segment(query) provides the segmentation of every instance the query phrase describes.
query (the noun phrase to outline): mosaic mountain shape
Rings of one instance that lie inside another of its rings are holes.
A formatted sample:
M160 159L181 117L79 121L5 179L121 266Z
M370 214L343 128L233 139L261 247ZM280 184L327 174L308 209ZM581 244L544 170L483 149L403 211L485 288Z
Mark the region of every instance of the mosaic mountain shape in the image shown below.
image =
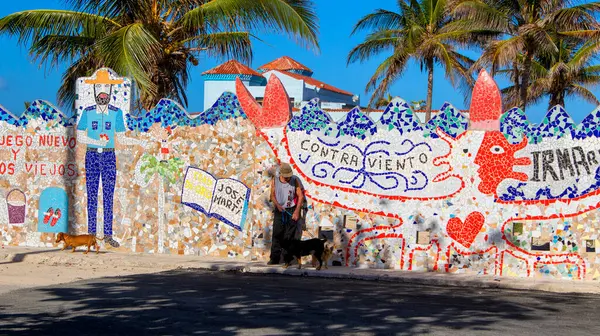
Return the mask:
M181 105L174 101L169 99L161 99L156 106L141 117L126 116L127 121L127 125L130 130L135 130L143 132L147 132L153 124L160 123L163 128L169 127L174 128L178 126L185 126L194 127L207 124L214 125L220 120L234 119L239 117L246 118L246 116L243 112L237 98L234 93L225 92L215 103L211 108L195 116L190 116L187 112Z
M319 98L314 98L307 103L302 109L301 113L299 115L293 116L288 124L288 128L293 131L304 131L308 134L314 131L323 131L328 136L332 135L335 127L335 123L332 119L329 114L321 110L319 106Z
M523 135L527 136L528 142L534 144L539 143L544 139L559 139L568 136L576 137L577 129L573 120L567 112L560 106L555 106L547 112L541 123L537 124L533 124L529 122L524 112L518 108L514 108L502 115L500 123L500 130L507 138L510 143L518 143L522 141Z
M440 109L438 113L433 116L425 125L425 136L429 135L433 138L437 138L436 129L439 128L449 135L455 138L466 131L468 127L468 119L457 109L450 104L446 102Z
M303 131L309 134L314 131L324 131L327 136L349 136L364 140L367 136L374 135L379 130L390 131L394 129L401 134L405 134L418 131L425 132L425 136L437 137L435 130L439 127L453 138L465 132L468 126L468 119L458 110L449 103L445 103L439 113L426 124L422 124L405 101L396 97L388 105L378 122L374 122L369 116L361 112L358 107L353 108L346 116L343 121L334 122L330 115L319 107L317 98L313 99L304 107L299 115L294 116L288 124L288 128L293 131Z
M349 135L358 138L362 140L366 138L367 135L371 136L377 132L377 128L376 125L369 116L362 113L358 107L355 107L348 113L343 121L337 123L337 128L338 130L337 137L345 135Z
M66 116L57 108L49 102L42 100L35 100L30 105L18 118L0 105L0 120L12 125L19 127L26 127L31 120L40 119L46 122L57 121L57 123L65 127L72 126L75 122L75 118Z
M409 133L415 131L422 131L423 129L418 118L410 108L410 106L403 100L397 97L388 104L384 112L378 122L377 126L390 130L395 128L402 134Z
M572 135L575 128L575 123L569 114L560 106L554 106L546 115L542 121L537 127L536 135L541 142L541 138L552 138L557 139L565 136Z
M508 141L512 144L520 143L523 139L523 135L528 135L530 132L530 123L527 118L525 114L521 109L517 108L513 108L503 114L500 119L500 131L504 134Z
M585 118L583 120L575 129L574 134L574 138L579 139L584 139L588 137L600 137L600 106L593 111Z

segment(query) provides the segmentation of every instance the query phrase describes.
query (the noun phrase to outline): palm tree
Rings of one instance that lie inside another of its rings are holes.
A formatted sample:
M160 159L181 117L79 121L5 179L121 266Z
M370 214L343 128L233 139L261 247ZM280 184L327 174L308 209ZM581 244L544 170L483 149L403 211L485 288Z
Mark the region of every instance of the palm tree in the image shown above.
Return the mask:
M425 106L425 100L420 100L416 101L411 101L410 105L413 110L414 111L419 110L421 109L424 104Z
M553 36L560 35L571 35L575 32L583 32L600 29L594 15L600 11L600 2L592 2L572 6L573 1L537 0L457 0L454 13L458 17L469 20L473 26L496 32L501 39L490 42L484 49L481 58L476 62L475 67L491 65L493 75L498 69L510 67L513 72L512 78L515 86L520 87L518 104L524 111L529 102L528 91L531 81L533 62L536 57L550 57L558 52L558 47Z
M318 26L313 2L309 0L74 0L65 0L71 10L30 10L14 13L0 19L0 34L18 37L20 44L30 45L29 52L35 60L52 66L65 62L71 63L63 75L63 83L58 92L59 104L72 105L75 100L75 85L77 77L90 76L98 67L109 67L117 72L131 77L139 89L139 97L145 109L150 109L162 98L171 98L187 106L186 86L189 80L190 65L197 65L199 55L215 58L235 58L247 63L252 59L251 37L255 31L284 32L305 46L318 48L317 35Z
M377 100L374 104L374 107L379 108L384 107L384 108L388 106L389 104L393 99L393 98L390 93L387 93L385 97L382 97Z
M600 105L598 98L589 90L589 86L598 86L600 82L600 65L592 64L600 47L600 42L593 40L584 44L572 39L561 38L554 41L558 49L554 54L532 60L530 85L528 89L528 99L530 103L534 103L549 95L549 109L556 105L565 106L565 99L569 96L575 96L596 105ZM519 100L519 86L512 85L502 90L505 103L512 104ZM501 70L500 72L512 72L512 70Z
M404 72L408 64L409 60L413 59L420 64L421 70L426 70L428 74L428 84L426 108L426 121L430 120L431 116L434 68L437 63L444 68L446 76L453 86L458 86L466 91L474 82L469 68L473 64L473 60L460 53L457 48L461 46L466 46L480 34L486 32L473 30L464 22L457 21L449 15L451 8L447 0L398 0L399 13L380 9L363 17L355 26L352 34L366 30L371 32L363 42L351 50L347 60L348 64L358 61L362 62L382 53L392 51L390 55L378 66L366 87L366 91L374 90L369 104L374 105L384 94L392 83L396 81Z
M181 175L184 162L178 158L171 158L166 161L159 161L154 155L144 154L141 158L140 173L142 173L144 177L147 186L156 175L159 183L158 196L158 253L162 253L164 249L165 227L165 215L164 211L165 197L165 182L168 183L174 184Z

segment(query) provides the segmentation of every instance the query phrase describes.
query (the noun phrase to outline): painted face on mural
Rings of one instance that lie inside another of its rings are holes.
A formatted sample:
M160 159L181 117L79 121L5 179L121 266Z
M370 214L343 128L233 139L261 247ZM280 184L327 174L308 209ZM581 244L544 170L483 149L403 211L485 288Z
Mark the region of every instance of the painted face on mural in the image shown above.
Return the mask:
M110 94L112 85L110 84L95 84L94 87L95 96L95 100L98 105L108 105L110 101Z
M526 137L519 144L510 144L502 133L497 130L492 132L485 132L485 136L480 146L475 160L475 164L479 165L478 174L482 182L479 184L479 191L487 195L495 194L499 184L506 179L514 179L525 182L529 179L527 174L520 172L516 172L513 170L515 166L522 166L531 165L531 159L527 157L523 157L515 158L515 154L526 147L528 142Z
M525 173L518 173L513 170L515 166L530 165L532 161L528 158L515 158L515 154L527 145L526 139L518 144L510 144L500 131L467 131L455 139L445 135L440 135L452 145L451 153L447 160L452 168L451 172L460 176L467 186L477 187L480 192L487 195L493 195L501 182L506 179L515 179L521 181L527 181L528 177Z
M477 153L477 149L483 141L484 132L470 132L468 131L454 138L442 132L438 132L438 135L451 146L450 155L442 161L448 164L452 168L444 175L455 175L460 177L464 182L466 186L472 186L477 185L480 181L475 171L478 169L475 160Z

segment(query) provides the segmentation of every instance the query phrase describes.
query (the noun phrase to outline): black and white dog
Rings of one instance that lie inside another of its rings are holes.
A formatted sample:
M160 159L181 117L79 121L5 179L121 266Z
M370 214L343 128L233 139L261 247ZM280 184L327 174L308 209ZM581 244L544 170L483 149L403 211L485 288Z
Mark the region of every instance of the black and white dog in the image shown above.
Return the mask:
M294 259L298 262L298 269L301 269L301 257L311 255L320 263L315 269L320 270L323 264L322 256L325 249L325 244L327 241L327 237L323 235L324 239L315 238L308 240L286 240L283 245L284 268L288 268Z

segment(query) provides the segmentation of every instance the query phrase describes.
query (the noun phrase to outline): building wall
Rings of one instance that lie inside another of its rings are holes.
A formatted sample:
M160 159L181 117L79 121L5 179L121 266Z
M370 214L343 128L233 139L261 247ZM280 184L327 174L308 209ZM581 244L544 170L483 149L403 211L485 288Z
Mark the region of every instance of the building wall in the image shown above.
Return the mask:
M204 80L204 103L203 110L206 110L210 108L224 92L235 92L235 81L213 80ZM247 81L244 83L249 86Z
M276 75L278 79L282 82L289 97L294 99L294 102L301 102L305 100L304 93L304 82L300 80L294 78L277 71L268 71L264 73L263 72L263 76L267 78L268 81L272 75Z
M422 128L403 105L384 117L380 126L371 125L357 114L351 123L329 123L314 102L304 114L294 116L286 125L267 125L273 111L259 111L250 120L243 111L249 97L226 93L208 110L192 119L177 103L163 99L147 117L135 118L125 114L127 145L117 141L114 199L113 237L121 244L119 251L199 255L265 260L269 254L272 216L269 200L269 185L276 160L292 162L296 174L303 180L309 200L306 237L315 237L320 229L332 231L336 254L330 262L342 265L425 271L499 275L525 277L596 280L600 278L599 234L600 138L588 129L600 121L593 115L577 126L559 109L552 110L546 120L554 126L526 124L518 111L506 112L500 131L478 131L465 129L466 121L455 109L446 109L445 116ZM87 233L90 227L88 205L97 203L98 236L103 237L105 193L99 192L97 197L89 192L86 147L76 135L77 119L68 118L47 102L37 101L19 119L0 108L0 241L5 245L53 247L56 232ZM81 111L94 104L89 85L79 85ZM114 105L124 109L127 86L117 86ZM60 217L48 216L50 208L63 210ZM101 242L102 249L114 249Z
M307 101L316 98L323 102L330 102L341 103L351 105L358 105L359 101L355 102L352 100L352 96L350 96L335 92L324 89L318 89L311 85L306 85L304 89L304 100Z

